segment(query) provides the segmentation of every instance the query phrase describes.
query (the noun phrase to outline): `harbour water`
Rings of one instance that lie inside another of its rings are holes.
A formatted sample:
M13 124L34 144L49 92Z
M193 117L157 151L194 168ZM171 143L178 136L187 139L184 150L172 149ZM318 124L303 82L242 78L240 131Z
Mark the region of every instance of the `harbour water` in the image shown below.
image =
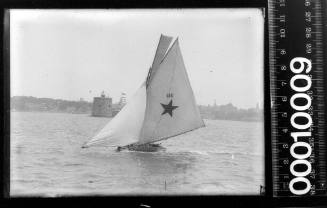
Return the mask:
M81 148L82 144L87 141L111 119L109 118L92 117L84 114L76 114L29 112L11 112L11 152L10 183L12 196L30 195L45 196L82 195L162 195L179 194L183 195L194 194L227 194L258 195L260 190L260 185L264 185L264 143L263 122L248 122L217 120L205 120L206 127L160 142L166 150L152 153L144 152L131 152L127 151L117 152L111 147L93 147L85 149Z

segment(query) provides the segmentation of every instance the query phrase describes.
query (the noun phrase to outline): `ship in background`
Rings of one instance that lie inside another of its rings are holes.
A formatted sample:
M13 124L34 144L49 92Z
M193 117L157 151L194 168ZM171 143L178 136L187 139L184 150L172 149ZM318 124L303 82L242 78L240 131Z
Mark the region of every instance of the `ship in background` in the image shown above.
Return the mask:
M103 90L100 97L94 97L93 102L91 115L95 117L114 117L122 108L126 103L126 94L124 93L121 94L120 100L117 104L113 104L112 99L111 97L105 95L104 91Z

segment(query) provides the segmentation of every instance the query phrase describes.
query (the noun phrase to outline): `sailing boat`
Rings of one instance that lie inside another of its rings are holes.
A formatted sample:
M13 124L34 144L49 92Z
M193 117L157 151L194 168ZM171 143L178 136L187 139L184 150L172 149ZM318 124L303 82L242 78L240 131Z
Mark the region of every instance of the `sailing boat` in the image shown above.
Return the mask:
M103 144L117 147L118 151L125 149L137 151L154 151L161 146L154 143L156 142L176 136L205 126L196 103L183 60L179 44L178 38L171 44L173 38L165 35L161 35L154 59L149 71L146 79L133 96L113 119L89 141L82 146L83 148Z

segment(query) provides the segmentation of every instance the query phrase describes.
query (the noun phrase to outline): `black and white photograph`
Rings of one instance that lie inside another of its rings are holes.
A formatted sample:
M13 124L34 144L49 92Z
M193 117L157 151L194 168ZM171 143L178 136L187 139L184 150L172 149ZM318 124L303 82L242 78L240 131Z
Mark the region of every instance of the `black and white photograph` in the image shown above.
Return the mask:
M238 8L216 9L10 9L10 196L39 196L43 197L111 195L259 195L264 193L265 178L264 95L264 10L259 8Z

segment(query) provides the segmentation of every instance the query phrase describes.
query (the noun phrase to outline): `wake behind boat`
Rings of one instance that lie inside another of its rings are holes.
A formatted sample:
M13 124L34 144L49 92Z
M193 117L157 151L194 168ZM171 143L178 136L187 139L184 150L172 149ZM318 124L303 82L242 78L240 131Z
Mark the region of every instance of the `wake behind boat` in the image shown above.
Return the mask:
M165 35L161 35L154 59L146 79L133 96L116 116L100 131L89 141L83 145L83 148L95 145L104 145L117 146L118 151L126 149L133 151L147 151L145 152L157 151L162 148L159 144L153 144L156 142L176 136L205 126L196 103L195 99L188 77L179 45L178 37L170 47L170 44L173 38Z

